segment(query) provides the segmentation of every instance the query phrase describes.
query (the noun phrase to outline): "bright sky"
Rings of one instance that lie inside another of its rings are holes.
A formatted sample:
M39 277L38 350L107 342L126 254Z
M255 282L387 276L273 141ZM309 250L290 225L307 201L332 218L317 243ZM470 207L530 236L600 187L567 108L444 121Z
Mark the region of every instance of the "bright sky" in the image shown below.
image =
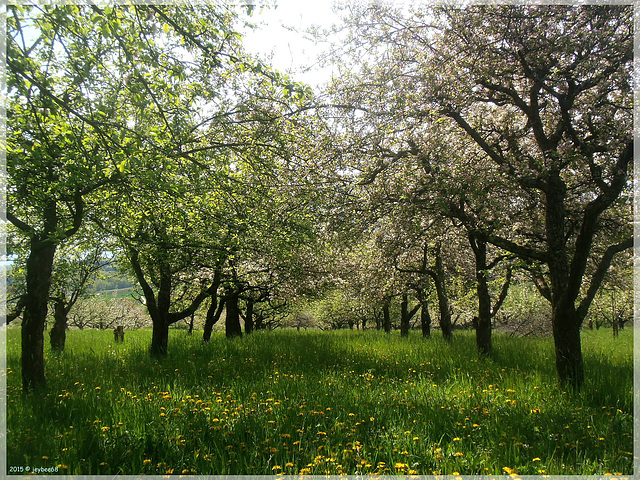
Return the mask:
M249 52L259 54L261 58L267 58L272 55L271 65L282 72L292 71L294 80L302 81L314 86L328 81L331 77L331 69L322 70L318 67L312 68L306 72L302 71L303 67L311 66L322 47L307 39L303 33L296 33L285 27L293 28L301 32L314 25L328 27L338 19L332 11L333 0L277 0L277 8L256 9L251 20L262 25L256 30L244 35L244 44Z

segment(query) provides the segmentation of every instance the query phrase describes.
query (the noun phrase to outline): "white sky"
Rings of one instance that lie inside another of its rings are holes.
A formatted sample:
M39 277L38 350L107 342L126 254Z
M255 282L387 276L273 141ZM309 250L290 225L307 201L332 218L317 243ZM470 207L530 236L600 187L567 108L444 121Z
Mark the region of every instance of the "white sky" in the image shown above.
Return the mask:
M255 9L251 20L260 25L258 29L245 34L243 44L250 53L258 54L262 58L272 57L271 64L274 68L282 72L292 71L292 79L304 82L314 87L331 79L331 72L330 68L322 70L318 67L313 67L306 72L302 71L304 67L311 66L322 47L307 39L303 33L298 33L288 30L284 27L291 27L301 32L314 25L328 27L338 19L332 11L333 0L277 0L277 8Z

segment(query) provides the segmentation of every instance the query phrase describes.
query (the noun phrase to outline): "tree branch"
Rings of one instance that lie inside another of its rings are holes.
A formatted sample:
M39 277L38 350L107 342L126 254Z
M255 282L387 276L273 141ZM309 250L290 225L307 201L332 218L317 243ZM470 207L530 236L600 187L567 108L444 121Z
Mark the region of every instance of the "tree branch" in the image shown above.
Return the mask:
M31 226L19 219L13 214L9 211L6 212L6 217L14 226L23 231L30 234L35 234L35 230Z
M591 279L590 285L584 298L580 303L578 310L579 321L582 322L586 316L589 308L606 274L615 255L625 250L633 247L633 238L630 237L619 243L609 246L601 259Z

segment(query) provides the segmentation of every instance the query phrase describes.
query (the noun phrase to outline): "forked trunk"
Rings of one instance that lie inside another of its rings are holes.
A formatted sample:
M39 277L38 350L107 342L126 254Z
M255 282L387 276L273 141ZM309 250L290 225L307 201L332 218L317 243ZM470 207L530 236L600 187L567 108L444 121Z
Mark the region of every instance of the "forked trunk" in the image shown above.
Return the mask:
M220 298L219 304L217 304L217 297L214 293L212 296L212 301L207 311L206 319L204 327L203 341L208 342L211 337L213 327L220 318L225 302L224 296Z

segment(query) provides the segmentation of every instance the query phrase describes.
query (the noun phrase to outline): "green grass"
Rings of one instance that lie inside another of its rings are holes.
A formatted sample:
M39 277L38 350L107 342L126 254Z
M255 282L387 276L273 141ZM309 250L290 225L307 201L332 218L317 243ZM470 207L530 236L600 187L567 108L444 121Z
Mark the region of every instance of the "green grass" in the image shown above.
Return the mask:
M563 392L556 384L552 341L548 338L510 338L494 335L494 358L478 359L472 332L457 332L450 346L437 336L426 341L415 332L407 339L372 331L302 332L290 331L258 332L230 342L219 334L203 345L200 333L189 337L184 331L171 331L168 357L160 361L148 357L150 330L127 332L125 345L113 345L112 331L68 331L66 352L58 356L46 351L47 393L23 395L20 387L19 330L10 328L7 335L8 467L57 467L60 474L276 474L370 474L505 474L632 474L633 331L625 329L615 341L608 331L582 333L587 380L580 395Z

